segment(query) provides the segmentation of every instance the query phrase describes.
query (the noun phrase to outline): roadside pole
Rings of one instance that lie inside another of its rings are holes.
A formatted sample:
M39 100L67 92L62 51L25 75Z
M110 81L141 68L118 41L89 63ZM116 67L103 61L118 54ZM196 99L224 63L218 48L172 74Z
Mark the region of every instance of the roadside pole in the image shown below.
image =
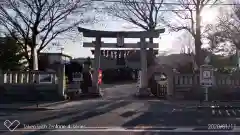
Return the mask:
M205 87L205 101L208 101L208 87Z
M209 99L208 95L209 91L209 86L210 88L213 84L214 79L213 66L208 64L211 62L210 61L210 59L211 58L207 57L205 59L205 64L200 66L200 85L204 87L205 91L204 93L205 99L205 101L208 101Z
M39 105L39 95L40 95L36 87L37 82L36 77L34 77L33 88L34 93L35 91L36 97L36 106L38 109Z

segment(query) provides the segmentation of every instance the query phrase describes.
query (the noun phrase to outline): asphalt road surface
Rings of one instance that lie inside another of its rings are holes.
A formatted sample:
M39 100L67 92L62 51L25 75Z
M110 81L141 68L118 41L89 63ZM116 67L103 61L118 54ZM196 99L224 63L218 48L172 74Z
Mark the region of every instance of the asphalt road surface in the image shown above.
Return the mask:
M198 109L195 107L180 106L177 104L169 104L168 102L156 100L135 100L132 95L137 91L134 84L127 84L125 85L120 85L109 88L103 90L104 97L101 99L74 101L58 105L50 106L51 110L41 111L22 111L0 110L0 134L3 135L58 135L62 134L77 135L154 135L176 135L197 134L201 135L205 132L212 132L206 134L217 134L215 135L224 134L231 135L240 134L240 129L236 126L240 125L239 119L240 117L240 109L236 108L227 110L221 109ZM9 129L14 131L10 133Z

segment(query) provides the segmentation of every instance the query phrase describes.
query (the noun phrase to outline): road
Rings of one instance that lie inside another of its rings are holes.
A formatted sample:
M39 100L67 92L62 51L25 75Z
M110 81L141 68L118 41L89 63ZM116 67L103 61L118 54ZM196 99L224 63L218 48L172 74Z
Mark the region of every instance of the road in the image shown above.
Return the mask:
M192 134L204 134L201 132L212 131L217 131L215 130L206 130L209 128L219 128L218 124L228 124L226 128L231 128L232 124L239 126L240 109L236 108L229 110L216 110L214 114L212 110L206 109L198 109L193 107L183 106L176 104L170 104L169 102L158 100L140 100L134 99L132 95L137 91L133 84L128 84L124 85L118 85L111 88L107 88L103 90L104 98L98 99L74 101L58 105L51 106L52 110L38 111L20 111L0 110L0 123L4 123L4 121L9 120L10 124L13 123L10 128L16 127L18 120L20 124L12 133L2 124L0 124L0 135L50 135L54 134L58 135L62 134L81 135L127 135L131 134L136 135L155 135ZM227 130L221 130L221 132L214 132L214 134L224 134L233 135L238 133L228 132L224 132ZM236 126L233 131L240 131ZM57 132L59 131L66 131L64 132Z

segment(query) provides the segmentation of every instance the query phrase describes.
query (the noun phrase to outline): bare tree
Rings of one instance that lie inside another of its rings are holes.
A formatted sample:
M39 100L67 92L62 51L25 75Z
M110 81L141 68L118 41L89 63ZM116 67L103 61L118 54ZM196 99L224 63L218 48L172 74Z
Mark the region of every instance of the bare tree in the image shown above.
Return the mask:
M166 22L166 20L162 20L173 30L176 31L185 30L189 32L192 36L194 38L195 48L195 60L198 67L202 64L203 60L203 59L201 56L201 52L202 40L201 42L203 32L201 28L202 28L201 19L201 14L203 10L207 5L212 4L214 5L215 3L219 1L220 0L178 0L176 1L180 4L169 6L173 13L178 17L178 21L176 23Z
M91 4L91 2L86 0L29 0L3 0L5 4L0 4L0 23L5 29L9 33L21 44L21 46L25 53L25 57L29 63L30 69L37 70L38 68L38 61L37 54L55 39L64 33L71 31L80 24L87 22L92 19L87 19L83 17L83 14L88 8Z
M217 46L224 43L227 44L225 43L231 44L234 49L236 49L234 48L240 49L240 8L239 3L235 3L237 4L231 8L233 9L230 11L223 11L221 15L220 15L218 19L218 23L215 27L215 31L213 32L211 36L215 39L214 45Z
M235 52L235 54L238 58L240 56L239 52L240 46L240 5L239 1L236 0L234 3L236 5L233 5L231 9L224 9L221 11L221 15L219 15L218 19L218 23L213 27L215 28L213 32L208 35L213 39L212 48L217 48L222 53L227 52L228 55L233 55ZM240 64L238 61L237 60L237 64L239 64ZM239 65L237 66L239 69Z
M207 38L208 38L209 42L209 47L206 49L210 52L214 54L232 54L234 52L235 48L233 45L229 44L226 42L222 42L223 41L222 39L222 36L221 39L218 37L219 36L217 35L221 33L216 33L214 32L215 33L210 33ZM221 42L220 39L221 41L222 40Z
M192 42L192 37L189 33L185 32L183 33L179 36L176 44L180 44L181 45L181 49L180 52L186 54L190 54L194 52L194 46Z
M160 21L162 17L161 10L163 7L162 2L163 4L163 0L121 0L121 2L120 3L116 3L107 7L107 13L108 13L113 16L124 20L133 24L147 31L155 30L160 24ZM153 49L149 49L151 55L149 59L148 57L148 64L151 65L152 65L154 61L153 57L154 57L153 53L154 55ZM153 38L151 38L149 39L150 43L153 43Z

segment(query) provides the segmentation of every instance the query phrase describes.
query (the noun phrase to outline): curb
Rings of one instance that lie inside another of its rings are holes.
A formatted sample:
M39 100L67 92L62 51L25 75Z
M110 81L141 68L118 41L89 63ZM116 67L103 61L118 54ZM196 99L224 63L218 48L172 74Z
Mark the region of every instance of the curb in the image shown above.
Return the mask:
M86 98L102 98L103 96L101 93L99 94L81 94L77 97L85 99Z
M5 110L10 111L42 111L53 110L55 109L41 107L37 108L36 107L34 108L0 108L0 110L4 110L3 111Z
M177 105L182 107L191 108L199 108L197 109L211 108L212 106L212 109L229 108L240 108L240 102L211 102L195 103L197 102L193 103L189 102L188 103L184 102L186 103L176 102L169 102L170 104ZM239 105L237 104L235 103L239 103ZM215 106L217 107L214 107Z
M72 101L79 101L86 100L97 99L101 99L103 96L101 93L99 94L80 94L77 96L71 99L69 99L70 103Z
M71 101L67 100L63 100L65 101L60 101L56 102L48 103L39 104L39 106L46 107L53 106L51 105L56 105L69 102Z
M29 105L27 105L24 107L17 107L17 104L15 107L0 107L0 110L33 110L31 111L36 110L36 111L41 110L55 110L53 109L48 108L51 106L60 104L70 102L67 100L63 101L48 103L39 103L37 108L36 105L37 107L37 103ZM10 106L13 104L3 104L6 105L10 105ZM1 106L1 103L0 105Z

